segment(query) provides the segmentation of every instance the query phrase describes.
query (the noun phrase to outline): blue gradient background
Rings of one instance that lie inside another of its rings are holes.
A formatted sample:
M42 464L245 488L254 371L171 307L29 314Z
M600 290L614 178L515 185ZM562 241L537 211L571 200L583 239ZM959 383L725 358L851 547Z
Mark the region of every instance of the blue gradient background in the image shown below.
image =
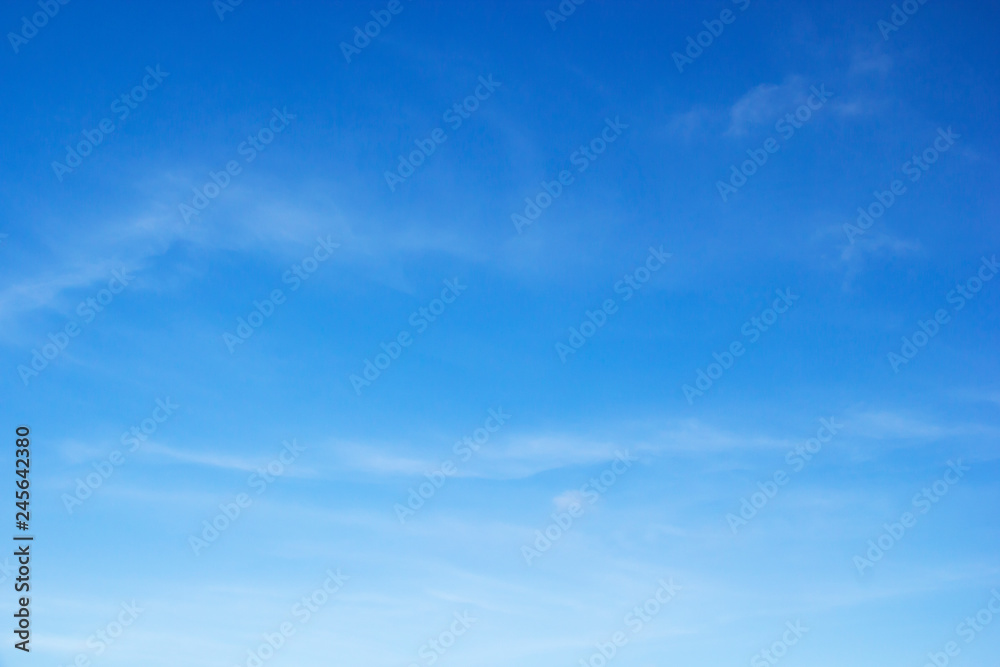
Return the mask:
M223 19L207 0L170 4L70 1L26 44L1 56L2 77L0 415L11 446L18 423L32 427L33 657L3 646L4 661L69 665L81 652L96 665L239 665L337 567L351 579L265 665L426 665L419 649L465 610L479 619L437 665L579 665L667 578L682 590L609 665L747 665L798 619L810 630L780 664L920 666L952 639L962 648L952 665L993 665L1000 645L1000 618L967 645L954 632L998 587L998 280L986 286L897 374L886 358L998 250L998 10L994 3L929 1L886 41L876 25L893 11L881 2L691 3L684 4L586 2L553 30L545 16L557 2L410 2L349 65L338 46L385 4L245 1ZM189 225L177 211L270 117L274 107L298 117ZM816 85L834 96L725 203L716 187ZM499 406L512 417L404 526L392 510ZM156 64L170 75L73 172L57 180L52 165ZM360 396L348 380L456 277L468 289ZM725 520L831 416L843 430L735 536ZM958 458L971 469L873 568L860 575L853 560ZM629 128L520 235L510 220L612 118ZM586 484L626 449L638 461L529 567L521 553ZM682 392L773 300L777 288L801 297L704 395L689 403ZM17 371L124 267L135 278L42 372L25 383ZM232 355L222 337L277 287L288 300ZM897 177L908 191L853 245L842 229ZM393 193L383 173L439 126L449 138ZM728 7L737 19L681 74L670 55ZM564 364L554 347L609 297L621 309ZM244 491L254 504L197 556L188 539ZM961 137L915 184L899 168L949 126ZM119 439L167 396L182 407L133 453ZM296 292L281 279L323 236L341 246ZM490 74L502 86L454 132L441 117ZM86 641L133 599L145 611L99 657ZM292 439L307 449L258 497L247 481ZM652 245L673 256L628 302L614 284L644 262ZM82 505L67 510L65 498L116 449L127 459ZM5 35L38 6L18 0L0 10Z

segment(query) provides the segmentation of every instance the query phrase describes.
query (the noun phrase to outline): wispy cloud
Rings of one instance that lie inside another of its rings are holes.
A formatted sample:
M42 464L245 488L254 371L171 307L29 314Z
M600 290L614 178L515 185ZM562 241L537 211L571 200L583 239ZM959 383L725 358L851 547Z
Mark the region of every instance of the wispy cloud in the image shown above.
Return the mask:
M881 42L874 45L856 49L852 55L849 73L853 75L874 75L886 76L891 70L894 63L892 57L884 52Z
M849 288L856 277L862 273L871 262L878 260L888 260L900 257L906 257L920 254L924 250L919 241L899 237L885 231L879 231L854 238L854 243L844 242L840 255L840 262L847 267L844 279L844 287ZM843 238L843 229L840 227L830 229L831 235L835 234Z
M210 452L204 452L185 450L150 442L142 444L142 453L151 457L170 460L174 462L229 470L250 472L266 464L268 459L264 457L257 460Z
M957 437L976 437L980 436L997 437L1000 433L1000 429L992 426L976 423L936 424L904 413L885 411L865 411L851 416L851 431L857 435L878 439L929 440Z
M743 136L756 126L771 125L783 114L789 111L806 99L808 93L806 84L801 77L793 76L781 84L761 84L754 87L735 102L729 110L730 124L726 134L732 136Z

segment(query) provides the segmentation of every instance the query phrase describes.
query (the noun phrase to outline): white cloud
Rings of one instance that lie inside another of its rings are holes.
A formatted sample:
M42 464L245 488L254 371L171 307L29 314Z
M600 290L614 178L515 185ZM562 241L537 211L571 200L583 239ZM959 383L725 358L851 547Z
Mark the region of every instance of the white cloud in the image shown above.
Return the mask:
M903 257L920 254L922 247L918 241L901 238L884 231L874 232L869 231L866 235L854 237L854 243L847 243L843 246L840 256L840 260L846 267L846 273L844 279L844 288L849 288L855 277L861 274L870 261L877 259ZM844 238L844 232L842 227L838 226L829 228L830 234Z
M557 511L565 511L572 506L584 507L584 494L578 490L568 490L558 495L553 499L553 503Z
M230 470L250 472L266 465L268 458L263 458L257 462L245 458L210 452L189 451L150 442L142 443L141 450L142 455L171 460L175 462Z
M697 105L691 109L685 112L676 113L669 117L666 123L666 129L668 136L681 138L685 140L689 140L698 133L704 131L707 125L715 123L725 117L721 112L701 105Z
M851 430L854 434L877 439L934 440L952 437L997 437L1000 433L1000 429L976 423L949 424L945 425L931 423L903 413L884 411L866 411L850 417Z
M892 68L894 63L891 56L883 52L880 43L865 49L859 49L855 51L852 57L849 73L853 75L864 75L877 74L883 76L887 75Z
M807 98L807 88L801 77L789 77L783 84L761 84L753 88L741 97L729 110L730 124L726 134L733 136L741 136L747 134L754 126L771 125L782 115L791 111Z

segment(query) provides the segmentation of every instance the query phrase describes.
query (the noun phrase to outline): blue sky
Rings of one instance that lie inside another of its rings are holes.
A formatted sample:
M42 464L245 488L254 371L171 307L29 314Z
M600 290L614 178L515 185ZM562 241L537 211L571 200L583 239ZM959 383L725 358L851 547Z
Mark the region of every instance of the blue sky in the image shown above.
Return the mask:
M844 665L987 664L1000 647L997 588L998 414L998 157L997 8L974 2L905 4L849 2L562 3L366 3L188 2L153 6L95 1L46 4L17 0L3 8L4 147L0 171L0 379L5 432L25 423L33 430L34 652L50 665L442 665ZM5 664L25 659L4 643Z

